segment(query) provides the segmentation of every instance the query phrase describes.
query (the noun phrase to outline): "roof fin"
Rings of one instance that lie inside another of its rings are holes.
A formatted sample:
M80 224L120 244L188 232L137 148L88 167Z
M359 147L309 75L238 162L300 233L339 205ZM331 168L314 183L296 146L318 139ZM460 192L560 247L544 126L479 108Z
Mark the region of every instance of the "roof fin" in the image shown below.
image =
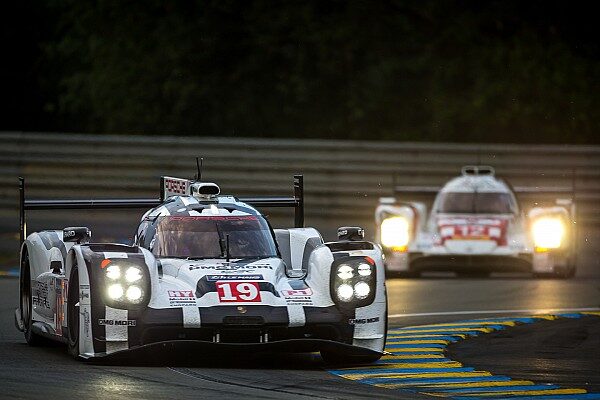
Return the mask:
M466 166L463 166L460 173L464 176L484 175L495 176L495 170L492 166L478 165L470 165Z

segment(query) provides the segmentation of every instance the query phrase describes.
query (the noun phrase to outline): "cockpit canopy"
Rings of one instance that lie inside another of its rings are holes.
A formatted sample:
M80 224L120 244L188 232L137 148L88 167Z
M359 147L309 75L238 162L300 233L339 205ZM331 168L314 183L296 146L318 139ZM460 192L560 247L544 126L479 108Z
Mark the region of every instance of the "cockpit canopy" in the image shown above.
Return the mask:
M271 229L265 219L259 215L241 215L239 216L160 216L152 221L143 221L138 232L138 243L159 257L194 258L227 258L227 248L230 258L252 258L277 257L277 250Z

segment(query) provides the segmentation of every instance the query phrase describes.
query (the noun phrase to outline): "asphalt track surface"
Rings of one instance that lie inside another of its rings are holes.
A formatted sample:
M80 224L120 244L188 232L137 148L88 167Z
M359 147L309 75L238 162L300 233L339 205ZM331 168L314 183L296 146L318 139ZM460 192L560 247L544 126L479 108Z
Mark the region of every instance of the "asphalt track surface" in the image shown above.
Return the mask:
M416 392L400 391L361 383L329 373L318 355L285 355L266 357L251 355L247 357L197 354L182 359L158 358L141 361L132 360L125 365L102 365L79 362L68 356L63 345L34 348L26 345L21 333L13 325L13 312L18 300L18 279L0 277L0 398L55 398L72 399L91 398L106 399L241 398L288 399L429 398ZM449 323L482 318L492 319L548 313L569 313L582 309L591 310L600 308L600 280L594 272L593 277L568 280L537 280L524 276L483 279L432 278L388 281L390 329L404 329L408 326ZM599 392L600 372L593 369L594 361L600 360L598 341L600 317L536 322L505 329L452 344L447 348L447 357L482 370L510 376L513 380L530 379L537 383L554 383L562 388L585 387L588 392ZM574 394L575 398L600 398L589 394L584 395Z

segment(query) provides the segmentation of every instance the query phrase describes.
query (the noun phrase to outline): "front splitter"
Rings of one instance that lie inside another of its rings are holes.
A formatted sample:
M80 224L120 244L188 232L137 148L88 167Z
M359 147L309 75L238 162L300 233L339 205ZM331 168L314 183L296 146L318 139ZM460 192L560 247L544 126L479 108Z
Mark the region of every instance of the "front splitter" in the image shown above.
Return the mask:
M105 362L125 361L136 358L148 358L155 359L161 357L176 358L187 358L191 356L246 355L254 355L274 353L307 353L321 351L357 356L367 356L382 355L382 353L366 348L328 340L316 339L289 339L274 342L262 343L219 343L194 340L172 340L152 343L111 353L104 353L86 354L79 356L83 359L92 361Z

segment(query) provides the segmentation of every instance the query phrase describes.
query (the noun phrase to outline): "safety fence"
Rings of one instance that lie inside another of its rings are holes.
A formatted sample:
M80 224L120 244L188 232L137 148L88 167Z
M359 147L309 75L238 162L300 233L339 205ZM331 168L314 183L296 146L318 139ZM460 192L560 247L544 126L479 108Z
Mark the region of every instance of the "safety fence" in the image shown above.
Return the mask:
M291 195L293 173L304 173L307 223L337 225L351 223L372 224L373 212L379 197L393 194L394 174L399 185L441 185L449 178L459 173L461 166L469 164L494 165L497 174L516 186L543 187L572 187L578 207L578 224L594 226L600 225L600 146L469 144L318 140L291 139L194 137L5 132L0 132L0 215L16 217L18 203L17 176L26 177L27 196L33 198L70 198L157 197L160 175L191 177L195 174L195 156L204 157L204 179L219 183L223 193L239 195ZM534 193L522 197L525 205L543 200ZM285 210L271 210L275 218L282 218Z

